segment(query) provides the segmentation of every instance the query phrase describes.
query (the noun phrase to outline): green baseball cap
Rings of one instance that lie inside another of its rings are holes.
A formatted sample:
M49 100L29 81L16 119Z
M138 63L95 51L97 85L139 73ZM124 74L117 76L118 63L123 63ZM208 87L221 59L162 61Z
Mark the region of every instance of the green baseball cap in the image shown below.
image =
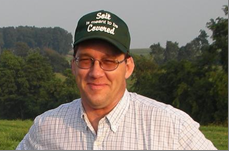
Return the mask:
M75 30L74 43L73 45L74 47L81 42L92 39L101 39L106 41L114 45L115 46L125 54L129 52L130 44L130 35L128 27L124 21L120 18L114 14L110 12L104 10L100 10L100 11L93 12L85 15L81 17Z

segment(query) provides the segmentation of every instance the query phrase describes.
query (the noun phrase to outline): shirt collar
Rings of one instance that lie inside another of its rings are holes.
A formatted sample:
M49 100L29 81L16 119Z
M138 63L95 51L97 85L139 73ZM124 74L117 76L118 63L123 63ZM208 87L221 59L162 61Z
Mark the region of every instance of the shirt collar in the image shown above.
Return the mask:
M114 109L108 114L104 117L108 120L111 127L111 130L114 132L116 132L121 121L124 117L126 112L127 112L129 105L129 94L128 90L125 90L123 97L121 99ZM86 122L85 120L86 116L86 114L81 101L82 101L80 98L80 117ZM85 129L87 129L87 125L85 125Z

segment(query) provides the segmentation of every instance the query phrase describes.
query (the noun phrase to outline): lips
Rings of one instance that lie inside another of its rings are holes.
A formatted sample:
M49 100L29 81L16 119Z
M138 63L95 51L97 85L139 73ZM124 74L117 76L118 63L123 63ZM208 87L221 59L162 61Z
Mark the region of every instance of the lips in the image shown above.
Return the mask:
M102 84L98 83L100 84L96 83L87 83L87 85L88 85L90 89L95 90L99 90L103 89L108 85L106 84Z

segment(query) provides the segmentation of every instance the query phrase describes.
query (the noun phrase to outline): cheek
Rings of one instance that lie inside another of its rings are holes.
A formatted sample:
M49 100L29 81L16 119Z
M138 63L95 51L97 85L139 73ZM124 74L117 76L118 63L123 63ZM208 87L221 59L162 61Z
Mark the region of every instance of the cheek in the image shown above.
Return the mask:
M116 70L118 71L114 74L109 74L107 77L109 81L114 81L118 84L123 84L121 83L125 82L125 70Z
M85 83L86 79L86 74L85 73L80 71L79 73L79 70L76 70L75 75L76 82L78 86L78 87L82 87L83 83Z

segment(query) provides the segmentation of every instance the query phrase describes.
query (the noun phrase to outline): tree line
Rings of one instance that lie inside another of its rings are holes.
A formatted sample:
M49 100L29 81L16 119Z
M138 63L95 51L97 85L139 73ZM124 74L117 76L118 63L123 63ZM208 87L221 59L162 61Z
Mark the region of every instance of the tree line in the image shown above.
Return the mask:
M63 74L66 78L64 81L56 77L53 71L52 67L46 58L37 52L32 52L27 56L23 58L19 56L14 55L11 51L4 51L0 56L0 117L6 119L31 119L43 112L58 106L63 103L69 102L79 97L79 93L78 93L74 79L69 68L64 71Z
M52 49L63 55L67 54L72 47L72 34L63 29L59 27L49 28L44 28L46 27L41 28L25 26L26 27L21 26L17 27L6 27L0 28L0 55L3 48L8 49L14 49L19 41L27 44L29 48L42 48L47 47Z
M69 102L79 97L79 93L77 90L75 82L70 69L70 65L65 56L72 48L72 35L65 30L59 27L51 28L24 27L20 26L21 27L8 27L0 28L0 118L7 119L32 119L36 116L63 103ZM54 74L59 73L63 75L66 79L62 80Z
M204 30L200 30L200 35L195 38L189 43L184 46L179 47L177 42L167 41L166 48L161 47L160 43L151 45L151 51L149 56L144 56L134 55L134 59L136 64L136 69L132 77L132 85L131 90L141 94L172 105L183 110L193 117L194 119L202 124L217 123L227 123L228 119L228 19L226 18L219 17L215 20L211 19L207 24L207 26L212 32L213 43L210 45L207 39L208 36ZM226 5L224 8L225 15L228 15L228 8Z
M200 34L189 43L184 46L179 47L177 42L168 41L165 48L161 47L159 42L150 46L151 51L149 55L144 56L133 54L136 66L134 73L128 81L128 89L157 100L174 106L183 110L193 117L194 119L202 124L217 123L227 123L228 115L228 59L228 19L219 17L207 23L207 27L212 31L213 44L209 44L207 38L208 36L204 30L200 30ZM35 37L25 38L27 36L21 36L25 40L20 40L20 35L17 30L17 38L13 37L11 42L6 39L5 34L2 28L0 30L0 44L1 48L0 59L0 118L9 119L32 119L36 116L63 103L66 103L80 97L75 81L70 69L70 63L63 57L71 49L69 45L63 54L63 49L59 50L52 45L45 45L45 39L40 47L38 41ZM10 30L13 31L20 29L31 31L36 28L39 38L51 37L48 33L53 33L54 28L41 28L39 33L37 28L33 27L20 27ZM67 44L72 43L72 39L61 35L58 40L53 42L57 43L63 40ZM65 78L61 79L54 75L58 72L62 74ZM224 6L225 15L228 15L228 7ZM53 40L46 39L47 44ZM47 29L46 33L40 32ZM62 33L68 35L66 31Z

